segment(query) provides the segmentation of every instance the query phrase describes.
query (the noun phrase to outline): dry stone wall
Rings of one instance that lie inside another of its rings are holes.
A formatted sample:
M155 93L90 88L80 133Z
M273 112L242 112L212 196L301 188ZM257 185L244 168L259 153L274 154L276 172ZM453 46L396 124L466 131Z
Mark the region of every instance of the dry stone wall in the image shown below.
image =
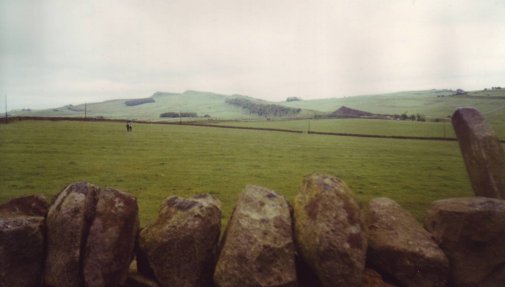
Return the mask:
M154 223L139 230L137 201L132 195L110 188L104 189L85 182L71 184L63 189L50 204L41 196L22 197L0 204L0 287L15 286L23 287L110 286L149 287L172 286L257 286L261 287L398 286L505 286L505 191L500 184L505 178L501 164L505 159L502 147L495 144L492 133L479 131L489 129L477 111L457 110L453 118L476 197L447 199L434 202L427 212L423 226L392 199L376 198L361 207L355 200L352 190L341 180L329 175L317 173L305 177L291 207L288 201L274 191L258 186L247 186L241 194L221 240L221 213L219 200L209 195L198 195L191 198L168 197L162 204L158 218ZM476 172L483 164L485 172Z

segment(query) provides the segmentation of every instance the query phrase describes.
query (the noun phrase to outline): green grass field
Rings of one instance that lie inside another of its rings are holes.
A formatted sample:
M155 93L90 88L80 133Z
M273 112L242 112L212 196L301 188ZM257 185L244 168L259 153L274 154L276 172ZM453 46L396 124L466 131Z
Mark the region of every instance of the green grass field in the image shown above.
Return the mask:
M384 120L358 119L304 119L302 120L281 120L259 121L229 121L217 123L217 125L222 125L244 127L266 128L285 129L306 132L310 129L310 131L319 132L344 133L357 134L396 136L442 137L456 138L450 122L426 122L406 121Z
M224 223L230 215L238 195L247 184L256 184L271 188L291 200L297 192L304 175L317 171L324 172L340 177L350 185L361 203L373 197L385 196L394 199L420 219L431 201L443 198L472 195L471 190L457 142L420 141L323 136L316 135L172 125L136 124L132 134L126 134L124 123L25 121L0 125L0 202L22 195L37 193L53 196L69 183L84 180L102 186L114 187L138 196L142 225L150 222L156 217L161 201L169 195L189 196L200 193L210 193L222 200Z

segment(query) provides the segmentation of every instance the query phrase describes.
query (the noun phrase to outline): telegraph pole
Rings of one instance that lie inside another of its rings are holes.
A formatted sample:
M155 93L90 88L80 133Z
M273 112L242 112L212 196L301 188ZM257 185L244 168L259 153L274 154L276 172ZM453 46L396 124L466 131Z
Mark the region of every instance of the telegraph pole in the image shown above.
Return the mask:
M7 100L7 94L5 94L5 122L7 125L8 121L8 115Z
M85 103L84 112L84 118L86 121L87 115L87 103Z

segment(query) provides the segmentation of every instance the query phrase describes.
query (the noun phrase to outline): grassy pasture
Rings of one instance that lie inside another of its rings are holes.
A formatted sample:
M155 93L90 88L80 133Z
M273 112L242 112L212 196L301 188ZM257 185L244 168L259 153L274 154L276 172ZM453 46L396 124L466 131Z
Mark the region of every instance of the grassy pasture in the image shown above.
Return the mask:
M0 126L0 202L18 196L35 193L53 196L66 185L72 182L83 180L102 186L108 186L132 193L138 197L142 224L150 222L156 217L161 200L170 195L188 196L200 193L210 193L222 200L225 223L230 214L238 195L246 184L256 184L271 188L291 200L297 192L304 175L317 171L324 172L340 177L350 185L361 203L373 197L385 196L392 198L420 218L431 201L444 198L471 195L471 189L457 143L448 142L380 139L341 137L186 126L146 124L135 124L132 134L127 134L123 123L26 121L22 121Z
M217 123L223 125L243 127L272 128L293 130L307 132L310 128L310 131L321 132L346 133L357 134L396 136L444 137L456 138L450 122L426 122L406 121L384 120L358 119L304 119L302 120L281 120L259 121L229 121Z

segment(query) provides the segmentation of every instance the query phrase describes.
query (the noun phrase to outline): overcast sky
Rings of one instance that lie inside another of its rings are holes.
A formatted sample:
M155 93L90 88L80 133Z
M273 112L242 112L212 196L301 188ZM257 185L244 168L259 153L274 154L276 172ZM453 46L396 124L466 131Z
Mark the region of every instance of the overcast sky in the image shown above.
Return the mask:
M156 91L182 92L189 89L229 94L237 93L270 100L282 100L289 96L297 96L305 99L335 97L405 90L440 88L476 89L505 84L505 1L501 0L305 0L100 0L92 1L44 0L0 0L0 107L4 106L4 95L8 96L9 109L28 108L43 108L120 98L148 97Z

